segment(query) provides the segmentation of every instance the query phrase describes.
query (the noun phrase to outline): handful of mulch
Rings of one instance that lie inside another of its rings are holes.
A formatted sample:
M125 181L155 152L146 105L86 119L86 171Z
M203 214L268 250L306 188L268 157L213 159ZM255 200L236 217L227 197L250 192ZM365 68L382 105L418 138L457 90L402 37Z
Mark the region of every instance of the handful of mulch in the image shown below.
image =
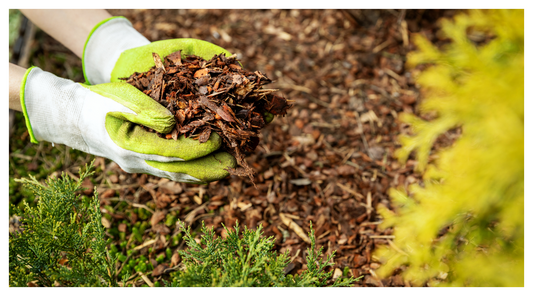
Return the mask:
M240 168L226 168L231 175L247 176L253 181L253 170L249 167L244 158L245 154L254 151L259 142L258 134L265 125L265 114L284 115L291 106L286 99L272 94L277 90L261 88L266 84L273 82L259 71L251 72L243 69L235 56L216 55L208 61L195 55L182 56L180 50L165 57L163 63L157 53L152 53L155 64L149 71L141 73L134 73L130 77L121 79L134 86L170 110L176 117L176 125L172 132L168 134L157 133L160 137L177 140L180 135L196 139L201 143L206 142L213 131L218 133L223 140L223 148L235 157ZM142 127L149 131L155 131L146 127Z

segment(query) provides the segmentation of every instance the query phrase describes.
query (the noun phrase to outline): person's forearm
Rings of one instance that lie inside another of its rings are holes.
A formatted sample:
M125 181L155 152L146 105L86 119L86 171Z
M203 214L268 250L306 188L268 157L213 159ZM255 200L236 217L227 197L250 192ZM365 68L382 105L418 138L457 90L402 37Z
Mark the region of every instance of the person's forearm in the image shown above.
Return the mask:
M26 71L27 70L17 65L15 65L10 63L9 66L9 108L18 111L22 111L20 99L20 89L22 80Z
M83 54L84 45L92 29L101 21L111 17L111 16L106 10L80 9L21 9L21 12L37 26L68 48L76 55L81 58Z

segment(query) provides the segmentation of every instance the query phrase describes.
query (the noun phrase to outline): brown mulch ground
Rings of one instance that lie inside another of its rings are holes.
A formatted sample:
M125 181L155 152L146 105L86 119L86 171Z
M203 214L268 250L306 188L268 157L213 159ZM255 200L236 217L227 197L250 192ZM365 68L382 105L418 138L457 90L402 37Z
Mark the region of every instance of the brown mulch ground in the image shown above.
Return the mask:
M313 223L319 247L323 246L326 253L336 252L334 269L338 272L348 267L354 277L365 276L356 286L408 286L399 275L380 280L374 271L381 265L371 253L379 245L389 245L394 238L392 229L378 231L381 218L375 211L379 204L391 208L387 189L418 182L421 176L414 172L415 161L410 160L403 167L392 156L398 146L397 135L408 132L408 128L397 120L401 112L416 112L420 93L413 79L416 70L405 69L406 54L414 48L411 33L421 33L434 42L445 42L437 37L437 19L443 16L452 16L456 11L430 10L140 10L109 10L114 15L122 15L128 18L136 29L152 41L174 38L198 38L217 44L238 55L246 70L259 70L275 81L267 87L279 89L279 94L292 101L293 106L285 117L279 117L263 129L259 145L247 161L255 171L255 187L248 178L234 176L203 186L178 183L146 175L125 173L116 164L106 165L102 159L97 159L97 165L103 167L109 181L96 184L103 204L112 203L106 199L117 197L141 204L154 200L159 213L179 210L180 219L196 227L203 221L209 226L215 226L218 234L224 235L220 222L232 227L236 221L253 228L262 223L265 235L276 237L276 248L282 252L289 250L293 260L288 271L292 273L301 272L309 244L288 225L292 221L301 227L306 234L309 230L309 220ZM154 225L151 231L166 231Z
M365 275L360 286L405 286L399 275L379 280L374 271L381 265L371 254L376 245L388 244L393 239L392 230L378 231L380 219L375 210L379 203L391 208L387 188L417 182L420 176L413 171L415 161L409 161L404 168L393 158L393 152L398 146L397 137L405 128L397 119L400 112L414 112L419 99L419 92L413 79L414 73L405 69L406 53L414 49L410 34L419 32L436 42L436 21L440 16L453 15L454 11L422 10L179 10L113 10L112 14L126 16L138 31L152 41L173 38L198 38L217 44L238 55L246 69L262 71L275 81L270 87L279 89L282 96L294 101L294 106L286 117L279 117L263 130L259 147L247 160L255 170L257 189L247 178L233 177L204 186L178 184L157 178L123 174L126 178L119 185L139 183L144 190L138 197L141 203L153 199L161 210L180 209L181 219L196 225L203 219L207 225L214 225L219 234L223 231L220 222L232 227L236 220L252 228L263 223L266 235L276 237L276 247L282 252L289 250L294 258L291 272L299 272L304 263L305 250L309 245L294 231L287 227L288 218L308 233L310 220L314 224L318 243L329 253L336 251L335 268L341 270L348 266L354 277ZM139 189L131 187L121 191L121 196L132 197ZM210 197L204 203L202 195Z

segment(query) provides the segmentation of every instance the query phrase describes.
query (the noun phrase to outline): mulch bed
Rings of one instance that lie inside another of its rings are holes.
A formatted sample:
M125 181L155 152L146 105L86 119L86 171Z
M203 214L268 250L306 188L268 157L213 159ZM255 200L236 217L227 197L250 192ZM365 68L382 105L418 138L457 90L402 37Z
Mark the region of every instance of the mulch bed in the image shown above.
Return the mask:
M249 179L235 176L204 186L181 184L145 175L126 174L116 169L120 177L120 196L141 203L154 200L159 211L180 210L180 218L196 228L202 220L209 226L215 226L218 234L224 235L221 225L232 226L237 222L253 228L262 223L265 235L275 237L277 249L283 252L289 250L293 260L287 272L300 273L308 244L305 237L287 225L295 222L306 234L309 230L309 220L313 222L318 244L328 253L335 251L335 273L348 267L354 277L365 276L356 286L408 286L399 275L380 280L374 271L381 265L371 254L377 245L389 245L394 238L392 229L378 230L381 219L375 210L379 204L391 208L387 189L419 182L421 175L414 172L415 160L410 160L402 167L392 156L398 146L397 135L408 132L408 128L397 120L400 112L414 113L421 96L413 78L418 70L405 68L406 54L414 49L410 33L421 33L436 43L446 42L437 38L437 18L454 15L454 11L432 10L207 10L111 10L113 14L127 17L136 29L150 40L177 38L198 38L217 44L236 54L246 69L261 70L274 81L270 87L279 89L280 93L294 104L287 116L277 118L263 129L257 150L246 159L255 172L255 188ZM142 188L140 195L135 183ZM443 139L441 144L446 145L449 141Z
M409 132L409 128L397 120L401 112L416 113L421 96L413 78L420 69L405 69L406 54L413 50L412 33L421 33L437 44L447 42L438 38L437 21L440 17L453 15L457 11L437 10L125 10L109 10L114 15L122 15L128 18L136 29L152 41L174 38L197 38L214 43L235 54L246 69L261 71L274 81L269 87L279 90L280 95L290 100L293 105L284 117L279 116L260 131L258 148L246 160L254 170L254 182L246 177L232 176L205 186L178 183L144 174L126 174L115 163L107 164L99 157L96 164L104 169L105 181L97 185L103 205L110 204L117 196L138 206L153 201L156 206L152 227L146 233L173 234L177 229L165 226L161 220L165 213L179 210L179 218L196 229L203 220L207 226L214 226L218 235L225 235L220 222L231 228L238 219L239 224L254 228L262 223L265 235L276 238L276 249L282 252L288 250L293 260L286 272L301 273L308 244L305 234L309 231L309 220L313 223L319 247L323 246L326 253L336 251L334 271L336 275L347 267L354 277L365 276L356 286L410 286L397 274L381 280L374 272L381 264L371 253L378 245L390 245L394 240L393 229L378 230L382 218L375 212L379 204L392 209L388 192L388 188L406 185L421 181L421 175L413 171L416 164L411 158L404 167L392 155L398 147L397 135ZM154 246L157 252L146 256L152 258L165 249L166 243L160 236ZM439 138L438 145L449 145L455 135ZM126 217L118 215L113 224Z

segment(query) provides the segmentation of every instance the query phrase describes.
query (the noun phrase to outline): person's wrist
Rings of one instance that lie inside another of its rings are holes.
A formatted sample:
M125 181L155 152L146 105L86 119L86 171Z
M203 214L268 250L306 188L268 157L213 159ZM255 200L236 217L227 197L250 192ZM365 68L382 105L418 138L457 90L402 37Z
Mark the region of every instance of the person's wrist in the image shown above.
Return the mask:
M82 60L85 80L87 84L97 84L110 82L111 73L116 63L120 56L125 50L145 45L151 42L134 29L130 22L125 17L112 17L97 24L88 37L84 48Z

